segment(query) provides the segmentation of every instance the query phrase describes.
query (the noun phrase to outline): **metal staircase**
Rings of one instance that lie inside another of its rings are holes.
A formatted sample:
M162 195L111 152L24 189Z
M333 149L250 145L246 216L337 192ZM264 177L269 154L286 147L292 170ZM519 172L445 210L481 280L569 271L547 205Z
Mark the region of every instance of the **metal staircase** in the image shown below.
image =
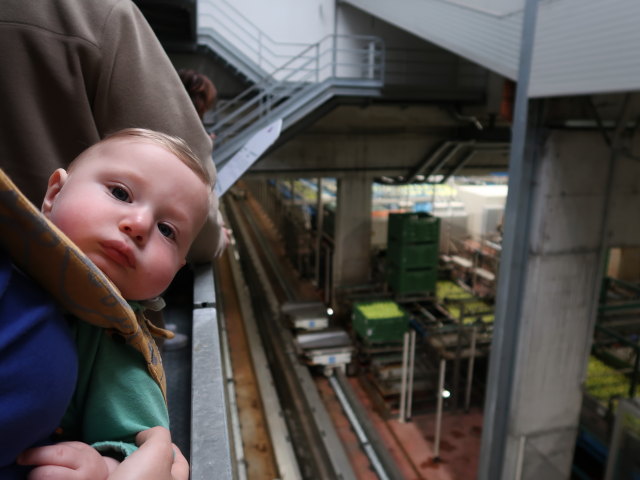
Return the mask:
M217 168L223 167L254 133L278 119L282 119L282 131L287 129L335 96L379 96L384 80L384 47L381 39L374 36L330 35L313 44L287 43L276 42L268 37L225 0L201 0L198 4L198 43L214 52L254 84L232 100L220 103L213 116L206 118L207 129L217 135L213 155Z

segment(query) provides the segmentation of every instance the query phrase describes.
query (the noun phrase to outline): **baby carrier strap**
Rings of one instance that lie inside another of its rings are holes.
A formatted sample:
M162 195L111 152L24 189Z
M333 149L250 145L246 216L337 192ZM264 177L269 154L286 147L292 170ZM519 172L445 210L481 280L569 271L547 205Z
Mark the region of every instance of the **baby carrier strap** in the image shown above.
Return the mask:
M112 283L74 243L39 211L22 193L0 168L0 224L2 228L0 243L9 254L14 264L31 277L55 298L64 309L79 319L122 336L126 342L141 353L145 358L149 372L160 387L166 400L166 381L159 351L141 311L136 314Z

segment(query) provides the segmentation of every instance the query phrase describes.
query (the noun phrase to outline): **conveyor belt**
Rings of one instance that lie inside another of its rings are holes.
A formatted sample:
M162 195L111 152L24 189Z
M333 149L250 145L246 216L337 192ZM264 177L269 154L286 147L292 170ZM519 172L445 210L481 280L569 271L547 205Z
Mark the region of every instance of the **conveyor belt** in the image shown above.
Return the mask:
M256 273L245 278L252 293L253 309L271 369L279 373L274 378L297 457L302 479L356 479L338 437L319 396L306 366L301 365L293 348L291 333L281 325L278 313L280 303L295 296L293 289L286 281L275 260L269 257L270 253L255 223L245 208L234 199L228 199L227 203L230 223L236 233L243 270Z

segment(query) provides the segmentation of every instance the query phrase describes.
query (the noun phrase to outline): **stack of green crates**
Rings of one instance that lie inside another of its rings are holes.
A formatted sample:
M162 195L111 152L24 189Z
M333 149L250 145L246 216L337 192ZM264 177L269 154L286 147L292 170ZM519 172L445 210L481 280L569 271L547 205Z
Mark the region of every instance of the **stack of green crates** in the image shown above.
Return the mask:
M384 300L385 301L360 302L354 304L353 308L352 321L353 327L360 338L367 343L384 343L401 341L405 332L408 330L408 318L406 313L396 302Z
M412 212L408 213L389 213L387 244L387 281L392 290L398 294L433 293L436 287L439 243L440 219L428 213L422 212Z

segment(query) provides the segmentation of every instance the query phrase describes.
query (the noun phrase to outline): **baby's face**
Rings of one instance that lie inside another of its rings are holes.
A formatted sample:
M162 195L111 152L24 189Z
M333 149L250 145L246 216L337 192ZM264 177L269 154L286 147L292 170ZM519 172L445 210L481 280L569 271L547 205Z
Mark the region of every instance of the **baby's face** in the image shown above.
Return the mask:
M76 161L68 173L60 169L52 175L43 206L43 213L70 238L110 279L120 290L124 298L131 300L142 300L155 297L164 291L185 261L186 254L192 242L204 223L209 207L209 188L183 163L172 153L146 139L117 138L99 145L86 156Z

